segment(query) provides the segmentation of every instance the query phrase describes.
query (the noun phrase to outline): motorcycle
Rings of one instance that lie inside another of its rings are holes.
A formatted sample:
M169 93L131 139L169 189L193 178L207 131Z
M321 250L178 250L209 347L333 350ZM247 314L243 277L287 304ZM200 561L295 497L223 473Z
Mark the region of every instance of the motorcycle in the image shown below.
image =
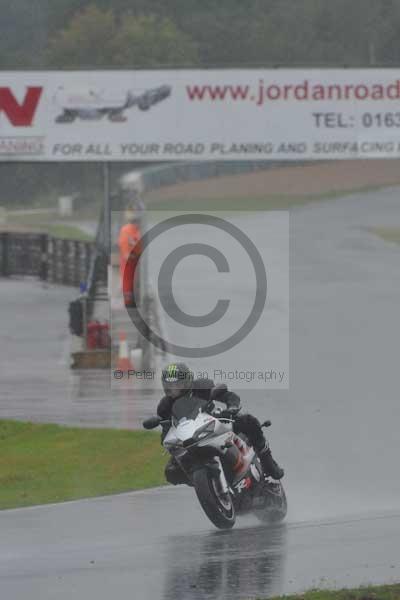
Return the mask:
M263 522L280 522L285 518L287 511L287 501L284 489L280 481L275 481L264 475L260 460L244 435L232 432L233 418L241 408L233 408L226 410L215 409L210 412L210 402L193 395L189 398L180 398L174 402L171 419L163 420L158 417L152 417L142 422L145 429L153 429L159 426L170 426L169 430L163 441L163 446L179 465L187 477L188 485L194 487L199 503L210 520L218 529L229 529L234 526L237 515L253 513ZM267 421L261 426L269 427L271 422Z

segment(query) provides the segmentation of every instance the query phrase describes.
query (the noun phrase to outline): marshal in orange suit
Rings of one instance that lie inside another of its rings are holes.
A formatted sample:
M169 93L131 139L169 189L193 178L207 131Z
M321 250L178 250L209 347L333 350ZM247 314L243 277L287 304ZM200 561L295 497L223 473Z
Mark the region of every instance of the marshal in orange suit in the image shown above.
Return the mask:
M125 305L127 307L136 305L134 290L137 294L138 285L135 281L135 275L141 252L141 231L139 226L137 217L130 215L127 219L127 223L121 227L118 242L120 254L120 272L121 284Z

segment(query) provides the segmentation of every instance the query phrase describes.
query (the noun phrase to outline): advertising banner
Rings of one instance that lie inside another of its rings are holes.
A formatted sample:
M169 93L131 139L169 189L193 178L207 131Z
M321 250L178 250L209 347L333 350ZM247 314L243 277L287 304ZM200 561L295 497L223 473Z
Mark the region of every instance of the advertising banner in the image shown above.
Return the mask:
M261 70L213 70L0 72L0 161L127 161L200 160L282 160L380 158L400 157L400 69L289 69Z

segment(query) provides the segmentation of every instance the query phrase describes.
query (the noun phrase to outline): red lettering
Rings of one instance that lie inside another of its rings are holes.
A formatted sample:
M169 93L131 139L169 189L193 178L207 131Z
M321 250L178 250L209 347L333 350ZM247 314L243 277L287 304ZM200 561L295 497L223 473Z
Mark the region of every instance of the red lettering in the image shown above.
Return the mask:
M354 86L352 85L345 85L345 99L347 100L351 98L351 93L352 91Z
M33 119L43 90L43 87L28 87L23 102L20 104L16 99L10 88L4 87L0 87L0 111L5 113L12 125L19 127L25 127L32 126Z
M277 85L271 85L266 88L266 92L268 99L273 100L277 100L280 98L281 94L281 90L279 86Z
M284 96L283 96L285 100L288 100L290 95L290 90L291 90L293 86L291 85L285 85L284 88Z
M387 87L387 97L390 99L398 100L400 96L400 82L399 80L394 84L392 84Z
M328 98L331 100L341 100L342 98L342 90L340 85L329 85L328 88Z
M295 87L295 92L294 92L296 100L307 100L308 98L309 88L309 84L307 80L300 84L296 86Z
M367 98L369 94L369 91L367 86L362 84L355 86L355 95L356 99L361 100L363 100Z

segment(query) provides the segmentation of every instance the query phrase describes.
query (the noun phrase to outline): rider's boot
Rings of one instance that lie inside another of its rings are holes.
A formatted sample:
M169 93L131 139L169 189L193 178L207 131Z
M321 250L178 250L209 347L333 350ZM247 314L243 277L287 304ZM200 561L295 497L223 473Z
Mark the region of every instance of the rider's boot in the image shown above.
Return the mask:
M276 462L273 458L267 441L262 431L262 427L257 418L249 414L236 417L234 424L233 429L236 434L244 433L253 447L261 462L265 475L273 477L275 479L280 479L284 476L284 471Z
M261 462L264 472L266 476L270 476L274 479L279 480L284 476L284 471L273 458L268 443L265 443L264 447L259 450L257 450L257 454Z

